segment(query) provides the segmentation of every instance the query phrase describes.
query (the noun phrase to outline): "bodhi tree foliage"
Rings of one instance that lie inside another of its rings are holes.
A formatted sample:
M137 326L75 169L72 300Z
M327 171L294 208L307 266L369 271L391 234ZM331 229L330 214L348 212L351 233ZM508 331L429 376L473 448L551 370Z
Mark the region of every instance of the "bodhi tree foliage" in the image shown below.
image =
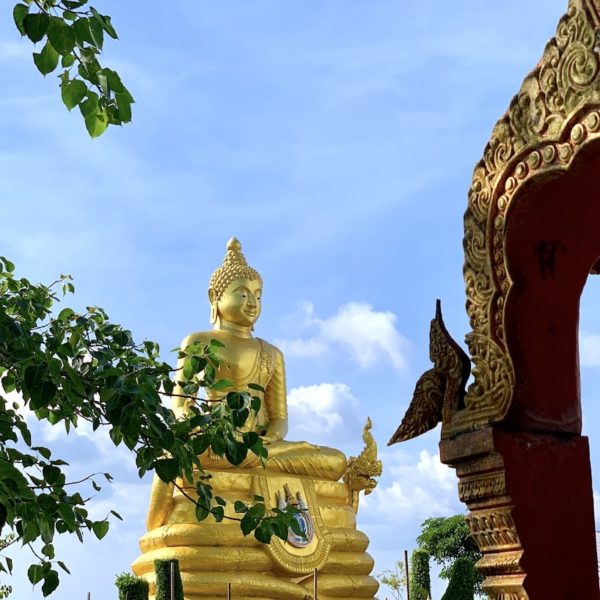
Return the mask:
M427 552L442 568L439 577L450 580L453 573L453 567L458 558L463 560L471 565L471 571L474 575L475 594L483 595L481 584L484 577L475 570L475 563L483 556L470 532L464 516L459 514L449 517L430 518L421 523L421 534L416 538L420 548Z
M33 60L38 70L45 76L60 68L59 78L62 101L69 110L78 107L84 119L87 130L91 137L98 137L111 125L121 125L131 121L133 98L116 71L104 66L100 63L105 37L118 38L110 16L104 15L88 4L88 0L24 0L13 7L14 22L20 33L34 43L39 51L34 51Z
M202 474L201 454L209 449L238 466L250 451L265 461L268 453L257 433L239 431L251 413L259 412L260 396L228 391L230 382L216 379L219 341L202 346L197 343L179 351L180 366L177 370L159 359L159 346L152 341L135 342L130 331L110 321L104 309L89 307L83 312L57 306L61 296L75 291L69 276L62 276L50 285L35 284L14 275L14 264L0 256L0 535L14 534L0 554L0 571L11 572L13 564L7 552L16 541L30 548L35 559L27 571L32 584L41 583L44 596L51 594L59 584L59 569L68 572L68 567L55 556L54 539L59 534L75 534L82 542L89 531L101 540L109 531L109 517L95 521L88 516L89 489L100 491L99 480L111 480L110 473L92 474L76 482L67 479L68 464L34 439L26 415L69 431L87 421L94 431L106 427L115 446L124 445L131 451L141 477L153 469L163 482L177 482L178 476L195 482L195 496L181 489L195 505L198 521L212 515L217 522L227 519L239 520L244 535L253 532L258 541L267 542L275 535L286 540L289 528L302 536L295 515L299 509L269 509L258 495L251 506L236 501L233 516L225 514L226 501L213 495L209 477ZM179 418L162 403L174 390L174 379L178 381L191 402L189 413ZM216 401L202 399L202 390L223 391L223 398Z

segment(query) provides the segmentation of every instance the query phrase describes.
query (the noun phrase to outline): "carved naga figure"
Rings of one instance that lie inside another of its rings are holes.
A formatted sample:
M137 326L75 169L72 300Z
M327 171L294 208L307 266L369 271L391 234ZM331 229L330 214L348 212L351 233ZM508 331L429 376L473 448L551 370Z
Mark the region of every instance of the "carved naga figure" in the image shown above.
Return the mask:
M571 0L537 67L528 76L503 117L497 123L480 162L476 165L465 214L464 265L468 313L472 330L466 339L473 364L473 381L464 392L468 369L464 354L449 337L438 314L432 323L431 358L435 365L419 381L404 421L389 443L414 437L442 421L440 453L441 461L457 469L460 497L468 508L467 522L483 556L476 567L485 575L483 587L493 600L592 600L600 598L594 529L593 495L587 438L581 435L582 420L579 392L578 331L579 298L589 274L599 272L600 242L600 201L597 194L600 178L600 0Z

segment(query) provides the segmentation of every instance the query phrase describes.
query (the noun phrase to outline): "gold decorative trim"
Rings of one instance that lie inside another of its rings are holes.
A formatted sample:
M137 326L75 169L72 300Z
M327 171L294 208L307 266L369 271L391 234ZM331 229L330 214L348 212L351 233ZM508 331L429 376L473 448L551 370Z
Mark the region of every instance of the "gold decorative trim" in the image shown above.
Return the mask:
M549 172L567 170L581 148L600 137L600 64L597 46L600 18L600 0L571 0L567 13L559 22L555 36L547 45L539 65L527 76L504 117L496 124L481 160L475 168L466 211L464 243L465 255L464 277L466 285L467 311L473 331L467 338L475 370L475 379L465 398L465 411L459 411L445 426L444 437L502 420L510 407L514 383L513 368L508 354L504 326L504 306L512 283L505 250L505 226L516 194L524 183Z
M510 551L495 553L490 553L483 556L476 564L476 568L483 574L495 574L499 575L508 574L513 574L517 571L521 570L520 561L523 555L523 550Z
M314 536L317 540L315 551L308 554L302 554L297 551L291 554L289 550L290 545L278 538L273 537L270 544L266 547L274 562L279 568L289 574L304 575L312 573L315 569L320 570L325 564L331 550L331 543L328 537L328 531L324 524L319 508L318 500L312 480L306 479L297 479L302 487L308 508L314 524ZM267 476L254 475L260 495L266 498L272 498L273 492L269 486Z
M468 515L466 519L472 534L482 552L506 550L520 549L520 543L515 524L511 516L512 506L483 510L478 510Z
M461 478L458 485L459 497L462 502L467 503L477 502L489 498L497 497L506 494L506 483L504 470L497 472L482 474Z

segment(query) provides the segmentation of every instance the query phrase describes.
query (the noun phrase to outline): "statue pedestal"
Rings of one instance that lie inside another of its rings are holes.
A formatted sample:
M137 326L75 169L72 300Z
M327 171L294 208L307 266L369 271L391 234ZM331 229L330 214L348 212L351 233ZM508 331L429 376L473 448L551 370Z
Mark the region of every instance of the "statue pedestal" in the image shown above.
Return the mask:
M251 535L244 537L238 522L227 519L217 524L211 516L200 524L195 518L194 505L177 490L174 497L174 507L165 524L145 534L140 541L141 555L132 566L134 573L147 579L151 587L151 599L155 593L154 560L177 558L179 562L186 600L214 600L226 598L227 584L232 583L232 598L259 600L304 600L312 597L314 568L318 571L318 600L374 598L378 588L378 582L369 575L373 567L373 559L366 552L368 537L356 529L355 513L352 507L352 495L345 483L270 473L262 469L250 470L233 469L211 472L213 493L228 501L226 517L241 518L232 510L235 499L251 503L255 495L264 497L266 506L278 506L283 499L305 503L307 509L300 525L308 535L306 540L291 535L287 542L274 538L270 544L261 544Z
M540 598L596 600L600 599L588 440L584 436L547 434L504 430L494 426L461 435L440 442L441 461L456 468L459 479L459 496L471 511L467 517L471 531L484 555L477 568L485 574L484 589L494 599L510 597L535 600Z

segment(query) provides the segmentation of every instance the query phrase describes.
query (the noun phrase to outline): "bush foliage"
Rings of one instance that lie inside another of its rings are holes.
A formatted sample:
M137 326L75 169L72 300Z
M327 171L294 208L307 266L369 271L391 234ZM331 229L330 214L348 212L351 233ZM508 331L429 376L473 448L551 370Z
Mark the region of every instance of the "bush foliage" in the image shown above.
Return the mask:
M431 585L429 565L429 555L426 550L417 549L412 552L410 574L410 594L411 600L427 600L431 593Z
M471 560L465 557L458 557L451 570L451 575L449 584L441 600L473 600L475 596L476 586L478 579L478 575Z
M175 559L171 560L155 560L156 584L156 600L171 600L171 564L174 564L174 582L175 600L184 600L183 589L178 560Z
M149 586L148 582L141 578L135 576L130 573L124 572L116 577L115 584L118 589L118 596L119 600L148 600L149 594Z

